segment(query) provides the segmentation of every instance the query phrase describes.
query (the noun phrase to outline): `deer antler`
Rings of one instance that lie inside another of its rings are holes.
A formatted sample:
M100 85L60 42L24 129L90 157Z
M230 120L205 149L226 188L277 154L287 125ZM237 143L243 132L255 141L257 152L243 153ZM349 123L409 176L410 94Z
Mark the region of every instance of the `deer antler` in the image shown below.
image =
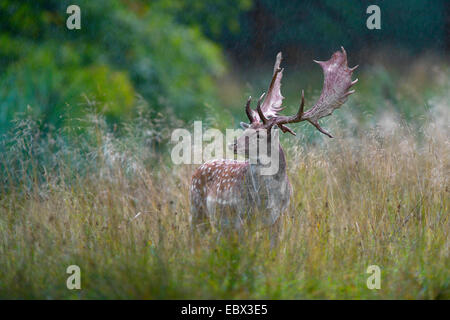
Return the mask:
M306 120L315 126L322 133L332 138L332 135L318 125L318 120L329 115L336 109L340 107L346 100L349 95L356 91L352 90L349 91L350 87L357 83L358 79L352 81L351 77L353 72L358 66L349 69L347 62L347 55L345 49L341 47L342 51L336 51L328 61L314 61L322 67L324 74L324 83L321 95L315 105L304 113L304 94L302 90L302 101L299 110L295 116L278 116L271 119L270 123L265 124L269 126L277 125L284 131L282 126L287 123L294 123Z
M304 93L302 90L302 100L297 114L290 116L282 116L277 113L284 109L280 107L284 98L281 94L281 81L283 69L279 68L281 61L281 52L277 55L277 59L274 68L274 74L266 97L261 106L261 101L264 96L264 93L259 99L256 112L250 108L250 99L247 101L246 110L247 115L251 123L261 121L268 128L277 125L284 133L289 132L294 135L296 134L284 124L301 122L306 120L312 124L322 133L332 138L332 135L318 125L318 120L329 115L343 104L349 95L355 92L355 90L349 90L351 86L358 82L358 79L352 81L351 77L353 72L358 66L349 69L347 62L347 55L345 50L342 46L340 51L335 52L328 61L314 61L322 67L324 74L324 82L322 92L316 104L309 111L304 112Z
M278 113L284 109L280 107L284 98L281 93L281 81L283 74L283 69L279 68L282 60L282 54L280 51L277 55L276 60L274 67L273 76L265 98L262 102L260 107L262 112L266 119L271 118L278 116ZM259 112L246 107L246 112L249 119L251 123L256 121L257 122L262 121ZM261 95L260 101L263 97Z
M253 114L253 111L250 106L252 97L250 95L247 101L245 110L248 118L251 124L252 123L256 121L258 121L254 118Z
M267 118L276 117L279 112L283 110L283 108L281 108L282 102L284 98L281 93L281 82L283 74L283 69L279 68L282 60L282 54L280 51L277 55L273 73L273 77L270 84L267 95L262 104L261 109Z

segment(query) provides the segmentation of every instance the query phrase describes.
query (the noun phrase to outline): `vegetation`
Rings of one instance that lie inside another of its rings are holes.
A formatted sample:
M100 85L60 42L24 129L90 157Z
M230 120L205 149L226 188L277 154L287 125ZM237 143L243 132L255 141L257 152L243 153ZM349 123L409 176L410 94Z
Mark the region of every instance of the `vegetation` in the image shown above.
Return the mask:
M68 32L65 26L65 10L71 1L0 1L0 299L224 298L325 299L450 299L449 216L450 118L450 73L444 33L445 18L442 0L426 7L430 14L417 17L411 13L423 11L423 3L417 0L395 10L396 2L384 3L383 23L411 18L411 24L395 24L375 35L356 28L355 12L366 5L347 1L342 10L332 2L302 1L302 10L285 1L246 0L220 1L153 1L78 1L82 11L82 32ZM205 127L234 128L246 118L243 108L248 95L259 96L269 82L276 50L287 52L283 89L287 115L297 110L301 89L305 89L306 109L317 99L323 81L320 68L310 62L312 58L325 59L342 44L348 48L350 65L360 64L355 94L323 124L336 136L328 140L307 123L295 125L296 137L282 136L282 143L287 153L290 180L294 191L287 214L282 217L283 230L279 245L271 251L266 230L249 231L240 242L232 236L218 238L215 229L205 235L194 249L189 247L189 182L195 165L174 165L170 159L170 136L173 128L190 128L193 119L204 120ZM72 264L81 267L81 290L68 290L66 268ZM366 285L368 265L381 267L381 290L369 290ZM317 17L298 25L304 15Z
M449 299L449 224L448 169L450 157L448 122L448 90L431 101L418 127L381 115L372 123L354 133L352 128L339 121L326 123L338 137L332 140L322 138L314 145L306 143L303 136L288 138L282 143L288 148L289 174L295 192L288 211L283 218L284 231L279 246L271 251L266 231L249 232L243 242L222 238L218 240L216 232L206 234L194 251L189 249L188 190L192 166L172 166L165 153L158 153L151 147L156 140L163 144L167 142L171 121L162 119L154 120L144 113L125 126L120 136L113 134L99 114L84 117L86 132L78 139L65 140L57 131L42 135L39 123L26 115L17 121L5 142L10 151L1 155L2 177L0 207L0 298L264 298L366 298ZM73 264L80 266L82 273L82 291L71 291L66 288L66 267ZM374 264L382 269L381 289L372 291L366 287L367 267ZM339 113L350 113L351 107L345 105ZM301 134L307 125L295 130ZM360 93L355 99L365 99ZM367 82L363 73L361 83Z
M120 1L81 1L77 4L82 8L82 30L69 32L66 27L66 9L72 2L55 0L51 1L27 1L23 3L2 0L0 8L0 58L2 75L0 79L0 133L4 133L15 113L24 111L30 104L37 117L43 117L43 123L61 127L66 117L78 117L93 107L107 115L109 121L115 122L130 116L139 104L138 94L151 103L151 110L171 109L187 120L193 114L200 112L206 103L212 104L216 101L213 80L224 72L224 61L218 46L205 38L198 29L178 23L158 5L161 1L151 5L144 1L137 1L133 6ZM85 100L97 102L94 106Z

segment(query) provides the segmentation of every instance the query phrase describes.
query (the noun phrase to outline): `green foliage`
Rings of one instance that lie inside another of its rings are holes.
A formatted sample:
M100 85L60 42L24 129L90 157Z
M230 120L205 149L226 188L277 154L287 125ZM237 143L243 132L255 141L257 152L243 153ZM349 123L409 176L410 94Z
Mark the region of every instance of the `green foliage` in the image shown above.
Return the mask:
M156 1L157 6L176 16L178 20L185 24L199 26L205 35L216 40L228 33L237 33L241 30L239 22L239 16L243 13L248 11L252 6L252 0L237 0L219 1L215 0L193 1L186 0L168 1Z
M24 110L29 105L51 123L59 125L60 118L68 110L76 116L85 112L86 107L93 107L104 112L109 118L115 120L128 116L135 105L137 95L143 96L153 110L173 109L180 117L189 118L194 114L202 112L205 103L216 103L214 79L224 72L224 63L219 47L206 39L198 28L182 25L157 5L138 2L133 5L120 1L82 1L78 3L81 9L81 30L68 30L65 25L67 15L65 11L70 1L27 1L19 3L12 1L2 1L0 5L0 59L1 63L0 96L1 105L0 122L0 132L4 132L14 113Z
M401 47L415 53L432 49L443 51L448 47L448 38L445 30L448 17L448 5L446 0L437 0L432 2L419 0L403 1L369 1L351 0L345 1L323 0L319 1L313 0L255 0L250 11L241 13L239 21L239 32L224 32L221 36L216 38L241 59L245 58L252 61L255 56L271 61L273 54L280 50L300 54L310 51L320 54L328 54L330 49L342 46L351 51L368 51L385 46ZM381 10L381 30L369 30L366 26L366 21L369 16L366 12L369 5L378 5Z
M1 119L3 123L14 118L15 113L22 112L29 106L34 110L36 118L43 118L45 123L60 124L63 115L70 111L72 117L77 117L84 113L87 106L86 100L92 100L91 106L111 117L119 117L127 114L134 105L135 93L133 86L126 73L115 71L105 65L91 65L83 67L79 64L78 56L72 53L76 50L69 45L60 47L54 44L49 44L44 47L37 48L32 55L10 65L5 73L0 90L1 99L0 106L2 113Z

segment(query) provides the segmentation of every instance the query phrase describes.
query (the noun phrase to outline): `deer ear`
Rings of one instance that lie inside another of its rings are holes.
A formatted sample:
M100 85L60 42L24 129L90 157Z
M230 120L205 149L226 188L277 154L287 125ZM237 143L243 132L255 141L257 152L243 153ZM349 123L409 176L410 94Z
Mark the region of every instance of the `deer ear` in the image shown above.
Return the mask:
M242 127L242 129L246 130L245 129L249 128L250 125L244 122L240 122L240 126Z

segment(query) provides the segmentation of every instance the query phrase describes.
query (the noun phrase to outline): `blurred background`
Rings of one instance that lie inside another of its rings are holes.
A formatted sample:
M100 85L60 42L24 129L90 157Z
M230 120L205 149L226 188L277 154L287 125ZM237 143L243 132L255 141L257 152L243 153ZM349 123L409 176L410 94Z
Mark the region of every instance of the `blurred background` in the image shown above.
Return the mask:
M322 71L312 60L327 60L342 44L348 52L350 66L361 65L355 75L361 79L356 88L357 92L337 114L337 118L348 122L350 112L353 126L362 125L388 112L397 114L404 121L419 121L429 107L430 100L448 91L450 5L445 0L425 1L399 1L223 0L190 1L186 0L117 0L75 1L81 9L81 30L66 29L67 8L73 1L58 0L32 1L0 0L0 134L6 134L15 120L25 114L39 120L42 131L74 125L73 121L93 112L103 114L108 126L119 132L123 122L141 114L167 121L169 126L198 119L221 128L237 126L239 121L246 121L243 107L248 95L259 96L269 85L276 53L283 51L285 69L283 85L287 113L294 112L298 105L301 89L305 89L307 107L311 107L322 88ZM368 30L366 8L374 3L381 8L381 30Z

